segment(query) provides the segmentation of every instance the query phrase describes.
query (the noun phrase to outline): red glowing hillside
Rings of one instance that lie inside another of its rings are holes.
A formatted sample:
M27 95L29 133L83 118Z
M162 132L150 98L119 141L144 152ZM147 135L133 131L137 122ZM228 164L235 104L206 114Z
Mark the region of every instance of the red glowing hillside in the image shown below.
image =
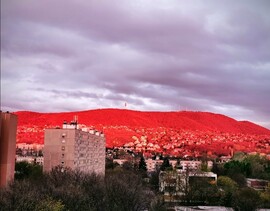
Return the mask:
M98 110L94 110L74 112L58 113L39 113L23 111L15 113L18 115L18 130L17 143L43 143L44 133L43 129L57 126L61 126L64 120L71 121L75 115L78 116L79 123L89 127L94 127L105 132L108 147L125 145L135 142L145 150L149 144L156 144L160 146L159 150L164 152L164 145L166 152L177 152L185 148L189 148L185 142L191 143L195 141L195 145L198 145L198 140L203 141L199 145L203 148L207 147L206 151L213 151L210 147L202 146L204 143L216 141L212 146L221 139L226 146L225 149L226 153L229 148L238 144L229 144L229 142L235 142L237 138L240 144L241 140L250 141L248 151L256 150L256 143L250 143L254 141L260 142L262 140L268 142L270 135L270 130L249 122L240 122L223 115L204 112L189 112L185 111L177 112L144 112L127 110L113 109L102 109ZM261 151L268 151L268 148Z

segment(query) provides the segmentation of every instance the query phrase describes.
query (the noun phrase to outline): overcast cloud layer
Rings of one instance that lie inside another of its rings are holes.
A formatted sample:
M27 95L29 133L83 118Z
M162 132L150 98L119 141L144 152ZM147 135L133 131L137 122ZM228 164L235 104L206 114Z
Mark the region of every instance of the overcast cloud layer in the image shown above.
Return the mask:
M123 108L127 101L127 109L164 111L177 110L193 110L208 111L228 115L239 120L251 120L270 129L270 1L228 0L224 1L138 0L109 1L57 0L2 0L1 5L1 109L10 111L29 110L42 112L71 111L110 107Z

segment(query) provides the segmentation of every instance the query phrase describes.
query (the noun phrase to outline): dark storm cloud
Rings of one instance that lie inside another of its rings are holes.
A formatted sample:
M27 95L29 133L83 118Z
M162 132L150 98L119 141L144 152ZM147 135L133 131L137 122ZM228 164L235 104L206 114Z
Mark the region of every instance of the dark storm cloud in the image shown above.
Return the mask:
M77 110L105 107L123 107L127 101L128 108L142 110L177 110L181 109L200 110L222 113L240 119L249 119L269 127L270 101L269 95L270 91L270 28L269 1L228 1L224 2L206 1L202 3L191 1L116 1L53 1L28 1L4 0L1 4L1 68L2 72L1 85L2 107L11 110L27 110L48 111ZM11 98L10 92L14 93Z

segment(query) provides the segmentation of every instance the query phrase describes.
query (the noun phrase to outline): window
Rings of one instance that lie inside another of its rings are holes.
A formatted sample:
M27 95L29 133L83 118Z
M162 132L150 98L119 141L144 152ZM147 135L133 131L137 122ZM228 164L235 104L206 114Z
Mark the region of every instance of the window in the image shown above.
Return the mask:
M66 142L65 139L62 139L62 143L64 144Z
M66 137L66 134L64 132L62 135L62 138Z
M63 155L60 157L64 158L65 156L65 154L61 154Z
M62 151L65 151L65 146L62 146L61 150L62 148Z

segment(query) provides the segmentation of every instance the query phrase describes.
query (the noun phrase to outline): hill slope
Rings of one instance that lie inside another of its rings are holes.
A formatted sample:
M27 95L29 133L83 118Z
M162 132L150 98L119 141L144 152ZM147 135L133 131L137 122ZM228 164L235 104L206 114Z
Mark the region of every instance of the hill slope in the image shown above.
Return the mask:
M251 141L268 140L267 138L270 137L270 130L250 122L240 122L223 115L206 112L193 112L189 111L171 112L145 112L128 110L112 109L101 109L95 110L73 112L51 113L40 113L25 111L15 112L18 116L18 143L43 143L44 134L43 130L50 127L61 126L64 120L70 121L77 115L79 123L89 127L94 127L99 130L103 130L106 136L108 147L119 146L136 141L142 142L141 139L146 139L147 143L159 144L162 149L165 145L172 144L172 142L182 143L184 141L190 141L189 135L194 140L204 140L209 141L215 139L226 140L226 144L230 140L236 140L235 136ZM248 139L245 137L253 137ZM145 136L147 138L141 138Z

